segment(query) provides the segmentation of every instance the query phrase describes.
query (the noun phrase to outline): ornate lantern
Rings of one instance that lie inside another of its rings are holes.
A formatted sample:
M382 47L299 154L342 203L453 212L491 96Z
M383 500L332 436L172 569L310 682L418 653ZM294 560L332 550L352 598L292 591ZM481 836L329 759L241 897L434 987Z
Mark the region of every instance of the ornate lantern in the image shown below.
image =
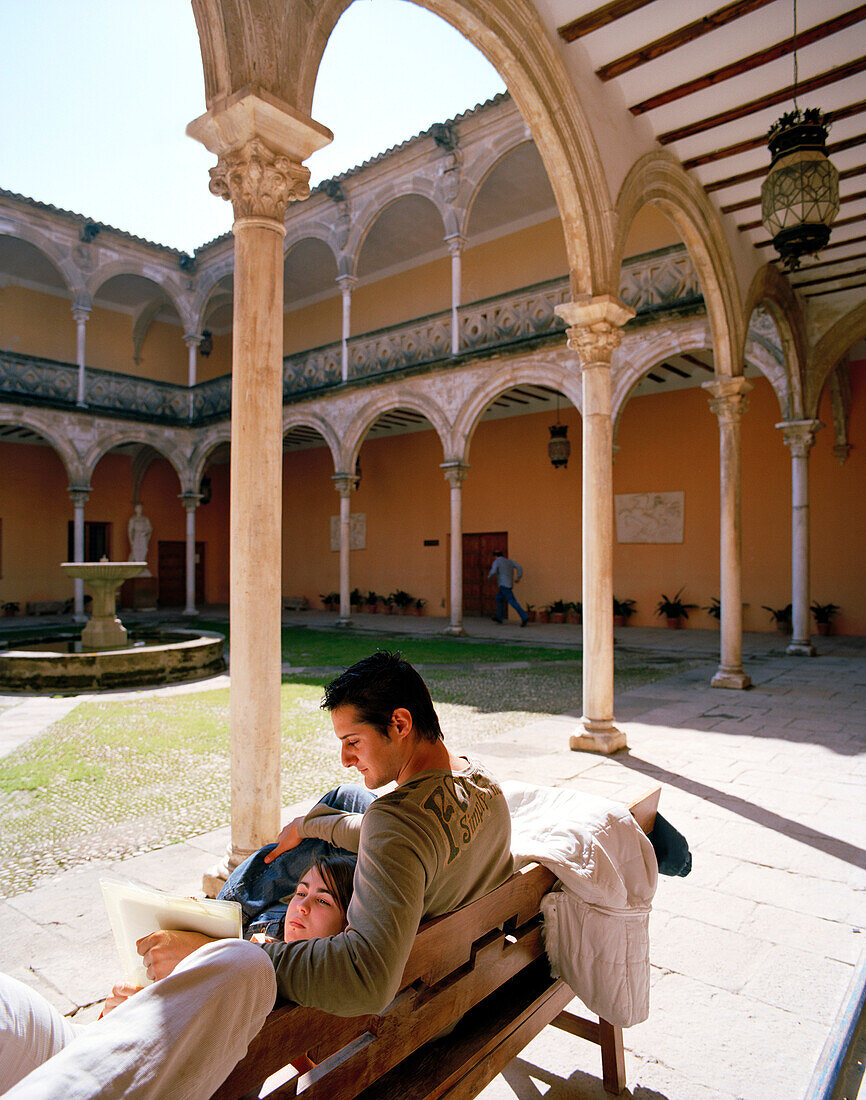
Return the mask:
M771 127L768 144L772 159L770 170L762 185L762 221L787 270L799 268L800 257L817 253L829 241L830 229L839 209L838 171L827 158L826 143L828 128L818 108L801 112L797 107L783 116Z
M548 445L548 454L553 468L567 467L571 449L571 444L567 437L568 425L559 423L558 419L556 424L549 426L550 438Z

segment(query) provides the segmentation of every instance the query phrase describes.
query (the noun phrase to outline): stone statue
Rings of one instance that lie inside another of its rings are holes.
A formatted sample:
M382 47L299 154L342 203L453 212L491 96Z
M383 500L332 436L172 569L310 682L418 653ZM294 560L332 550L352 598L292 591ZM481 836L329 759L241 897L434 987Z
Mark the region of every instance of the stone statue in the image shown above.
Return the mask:
M152 525L148 518L143 515L141 503L137 503L134 508L134 513L128 523L128 536L130 544L130 550L129 561L146 562L148 545L152 532ZM147 568L141 575L146 576L153 576Z

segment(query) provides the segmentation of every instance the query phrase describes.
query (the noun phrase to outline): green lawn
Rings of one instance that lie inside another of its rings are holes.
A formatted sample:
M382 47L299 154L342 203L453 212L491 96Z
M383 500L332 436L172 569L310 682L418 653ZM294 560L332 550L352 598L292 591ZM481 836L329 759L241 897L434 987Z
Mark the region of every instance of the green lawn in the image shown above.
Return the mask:
M91 860L117 859L157 848L226 824L229 818L229 692L224 689L169 696L144 695L134 701L106 699L82 704L38 738L0 760L0 896L10 896L31 889L48 876ZM538 718L580 710L580 666L572 649L570 665L549 663L556 650L533 650L530 668L495 668L487 655L461 667L430 669L425 672L448 743L463 752L503 736ZM328 673L286 677L282 687L282 786L284 803L310 798L348 777L339 764L329 717L318 708ZM343 664L383 643L381 637L337 637L299 629L292 633L314 639L304 664ZM619 691L678 672L686 663L669 661L662 667L618 657L616 684ZM442 654L456 645L464 663L468 652L459 639L418 639L421 655L432 664L448 665ZM503 650L521 647L471 646L471 657L488 649L504 660ZM404 650L421 659L407 644Z

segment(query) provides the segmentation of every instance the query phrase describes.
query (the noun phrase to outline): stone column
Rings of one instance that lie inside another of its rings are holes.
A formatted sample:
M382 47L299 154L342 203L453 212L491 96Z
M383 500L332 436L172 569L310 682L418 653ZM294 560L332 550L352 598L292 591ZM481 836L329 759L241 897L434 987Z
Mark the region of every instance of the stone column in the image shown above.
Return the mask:
M721 512L720 521L721 623L721 644L720 665L711 682L712 687L742 689L750 687L751 681L742 666L742 576L741 517L741 467L740 428L742 416L748 405L746 394L752 389L752 383L740 376L702 383L710 395L710 408L718 416L720 436L720 494Z
M613 494L611 392L610 366L612 353L621 341L621 327L634 316L634 311L608 295L563 304L555 309L568 326L568 346L579 355L583 389L582 464L583 523L582 533L583 651L583 703L582 730L570 739L570 748L609 754L627 747L625 734L614 726L613 643Z
M73 541L73 560L81 563L84 559L84 536L85 532L84 509L90 494L90 486L79 487L70 485L69 494L73 504L74 512ZM84 583L82 579L76 577L73 582L74 588L74 622L86 622L87 618L84 612Z
M332 477L340 498L340 611L337 625L344 626L352 625L350 606L351 495L357 486L356 476L345 473L337 473Z
M465 244L465 238L455 235L445 238L451 257L451 351L453 355L459 354L459 319L458 310L462 300L462 251Z
M183 614L187 616L195 616L199 614L195 604L196 555L195 548L196 543L195 530L195 513L201 498L199 493L185 493L180 498L186 512L186 559L185 564L186 604Z
M337 282L340 288L342 297L341 364L341 375L344 382L348 380L349 364L349 356L348 341L351 335L351 302L352 290L357 284L357 279L349 275L337 276Z
M469 467L458 460L441 464L446 479L450 485L450 624L445 630L446 634L460 636L466 634L463 625L463 581L462 558L462 483L465 479Z
M793 638L787 648L788 655L814 656L816 651L811 643L810 617L810 511L809 488L809 453L814 443L816 432L824 425L818 420L797 420L778 423L776 427L782 431L784 442L790 449L792 464L792 615Z
M91 312L89 308L77 306L73 306L72 312L77 328L76 339L78 375L77 400L78 407L86 407L86 374L85 357L86 339L85 334L86 324Z
M283 339L283 259L284 219L288 202L309 196L309 171L300 162L332 138L330 132L268 94L244 91L218 100L207 114L191 122L186 131L218 156L218 165L210 171L212 192L231 201L234 209L234 292L230 494L231 748L231 867L278 835L280 824L281 551ZM205 889L212 892L224 867L205 879Z
M197 381L197 351L201 338L199 335L191 334L186 334L183 338L188 350L188 376L189 398L189 417L192 418L194 414L194 399L193 390Z

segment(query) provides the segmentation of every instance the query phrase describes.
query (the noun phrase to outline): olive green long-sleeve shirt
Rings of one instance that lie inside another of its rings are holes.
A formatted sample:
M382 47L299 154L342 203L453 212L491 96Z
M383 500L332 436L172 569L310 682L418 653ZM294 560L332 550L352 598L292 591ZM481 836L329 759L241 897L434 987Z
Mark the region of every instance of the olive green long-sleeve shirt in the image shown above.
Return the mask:
M348 911L348 927L337 936L294 943L265 944L276 971L278 992L282 998L344 1016L381 1011L395 997L420 921L453 910L500 885L512 872L509 811L499 786L481 768L468 762L465 771L424 770L373 802L363 815L345 813L320 804L310 811L299 830L302 836L316 837L358 853L353 895Z

